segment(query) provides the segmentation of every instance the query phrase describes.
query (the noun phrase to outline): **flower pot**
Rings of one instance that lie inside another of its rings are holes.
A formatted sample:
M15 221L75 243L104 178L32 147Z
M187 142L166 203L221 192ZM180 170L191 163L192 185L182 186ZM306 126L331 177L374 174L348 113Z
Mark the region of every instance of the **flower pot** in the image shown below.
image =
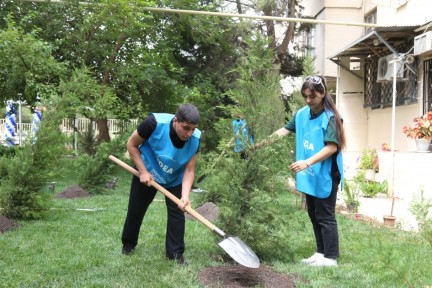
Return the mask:
M417 148L417 152L430 152L430 149L429 151L431 140L429 139L415 139L416 147Z
M396 217L394 216L384 215L383 217L384 223L386 226L393 227L395 226Z
M365 169L364 171L365 175L365 179L371 181L375 181L375 174L376 174L375 170L371 169Z

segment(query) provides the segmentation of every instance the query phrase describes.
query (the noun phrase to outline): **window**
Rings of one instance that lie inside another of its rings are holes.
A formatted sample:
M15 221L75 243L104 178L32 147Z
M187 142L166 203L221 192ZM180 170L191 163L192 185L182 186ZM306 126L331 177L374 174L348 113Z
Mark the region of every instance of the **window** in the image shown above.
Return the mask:
M369 57L365 59L365 73L364 92L365 90L364 99L364 107L370 107L373 109L378 109L392 107L393 95L393 81L377 82L378 62L379 57L375 56L373 57ZM396 86L396 105L398 106L405 105L417 102L417 76L407 69L404 78L400 79L397 79ZM429 88L432 89L432 78L430 83L429 81ZM429 98L430 97L432 90L429 90ZM432 68L432 61L430 66ZM432 71L430 77L432 76Z
M375 9L370 13L365 16L364 22L370 24L376 24L377 22L377 10ZM369 27L365 27L365 34L366 34L372 31L373 28Z

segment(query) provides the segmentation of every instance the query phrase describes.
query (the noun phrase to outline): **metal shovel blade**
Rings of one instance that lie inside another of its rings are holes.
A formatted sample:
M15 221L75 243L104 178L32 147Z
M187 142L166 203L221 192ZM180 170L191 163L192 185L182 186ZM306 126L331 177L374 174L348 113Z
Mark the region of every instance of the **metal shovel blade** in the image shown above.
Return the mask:
M243 242L237 237L233 236L230 236L221 241L218 245L224 249L235 261L244 266L251 268L259 268L260 264L260 260L250 247Z

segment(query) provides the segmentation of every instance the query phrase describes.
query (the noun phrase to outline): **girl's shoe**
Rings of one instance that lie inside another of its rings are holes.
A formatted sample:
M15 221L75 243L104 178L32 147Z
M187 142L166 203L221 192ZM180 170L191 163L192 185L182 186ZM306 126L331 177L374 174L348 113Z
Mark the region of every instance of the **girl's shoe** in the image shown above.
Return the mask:
M311 264L315 262L320 259L324 258L324 254L316 252L316 253L311 256L311 257L304 259L301 260L302 263L307 264Z
M337 266L337 260L335 259L327 258L323 257L318 259L314 262L309 264L309 266L319 267L330 266Z

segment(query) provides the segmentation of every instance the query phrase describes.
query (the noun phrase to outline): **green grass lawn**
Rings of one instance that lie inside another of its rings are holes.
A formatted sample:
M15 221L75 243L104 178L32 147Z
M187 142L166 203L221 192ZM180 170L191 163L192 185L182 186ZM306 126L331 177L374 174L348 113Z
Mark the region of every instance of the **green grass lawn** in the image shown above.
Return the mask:
M158 194L156 199L149 209L142 227L138 246L134 254L128 257L121 255L121 233L127 205L130 180L130 175L119 168L116 172L120 178L116 188L103 195L74 199L55 199L53 208L46 219L35 221L20 221L20 228L0 235L0 287L203 287L198 280L198 273L206 267L223 265L222 257L226 253L216 244L220 239L199 221L187 221L186 234L186 258L189 263L187 267L180 266L165 258L165 240L166 210L162 194ZM297 209L296 218L305 222L298 231L284 231L287 235L287 246L295 252L294 261L286 263L278 262L262 263L271 266L276 271L291 275L295 279L297 287L407 287L423 287L432 286L432 280L430 276L432 265L430 260L432 249L428 243L417 234L383 227L374 227L367 223L357 221L338 215L341 253L338 268L312 268L298 263L301 258L309 256L314 252L314 243L312 231L306 213L295 206L293 196L287 193L280 198L286 203L286 209ZM57 181L56 194L74 184L72 173ZM75 208L103 208L107 210L93 212L79 211ZM223 223L218 223L218 227L223 228Z

